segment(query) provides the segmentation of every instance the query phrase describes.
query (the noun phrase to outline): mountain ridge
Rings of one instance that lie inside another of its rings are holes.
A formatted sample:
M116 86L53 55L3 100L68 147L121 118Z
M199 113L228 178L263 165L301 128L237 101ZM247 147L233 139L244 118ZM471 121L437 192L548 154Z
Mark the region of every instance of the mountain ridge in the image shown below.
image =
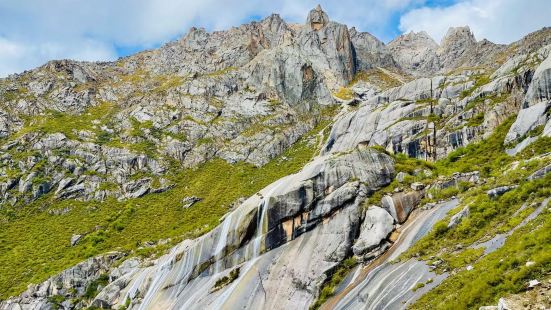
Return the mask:
M496 227L507 230L510 225L502 215L521 216L521 201L539 205L548 195L549 138L551 134L549 64L551 36L547 27L507 46L476 40L468 27L452 28L439 46L426 34L404 34L386 45L368 33L334 22L319 6L310 11L304 24L289 25L278 14L224 31L209 32L194 27L177 41L108 63L53 61L36 69L0 80L1 183L0 221L6 228L0 235L3 249L0 296L20 295L0 302L0 309L55 307L70 309L87 307L172 308L237 306L252 307L319 306L336 292L339 275L368 264L388 251L405 250L397 238L403 225L424 227L425 239L407 246L419 251L410 258L420 258L415 268L424 277L437 276L429 272L427 252L439 257L445 266L459 272L467 267L451 254L479 259L484 263L490 258L472 250L422 246L439 239L442 244L457 244L457 235L472 241ZM427 303L428 288L446 289L458 278L452 276L437 287L426 278L427 291L404 290ZM442 200L454 197L454 220L444 212L424 212L448 207ZM346 295L343 300L362 305L362 299ZM39 282L21 293L30 281ZM479 225L469 230L471 221Z

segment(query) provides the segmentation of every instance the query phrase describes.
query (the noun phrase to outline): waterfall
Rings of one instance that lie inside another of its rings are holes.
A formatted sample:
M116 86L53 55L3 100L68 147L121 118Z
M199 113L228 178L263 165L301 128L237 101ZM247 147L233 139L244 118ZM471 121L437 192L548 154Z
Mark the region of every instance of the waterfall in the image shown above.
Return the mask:
M253 258L257 257L260 255L264 229L264 222L265 216L267 212L269 204L269 196L263 199L261 204L259 204L257 214L257 219L258 217L257 224L256 233L255 237L253 241Z
M230 212L226 217L223 224L214 253L214 256L216 260L214 272L219 273L221 269L223 262L222 252L227 244L228 236L230 232L230 228L232 228L232 220L234 212ZM233 227L233 231L235 231L237 227ZM238 221L237 224L238 226L240 221Z

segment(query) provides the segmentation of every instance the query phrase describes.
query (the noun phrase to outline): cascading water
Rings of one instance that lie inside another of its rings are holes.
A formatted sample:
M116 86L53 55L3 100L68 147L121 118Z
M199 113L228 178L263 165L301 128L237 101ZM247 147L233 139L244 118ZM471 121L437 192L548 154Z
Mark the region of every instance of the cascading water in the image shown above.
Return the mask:
M263 236L264 230L264 220L269 206L269 202L270 196L264 198L258 208L257 214L258 219L255 237L253 241L253 258L257 257L260 255Z

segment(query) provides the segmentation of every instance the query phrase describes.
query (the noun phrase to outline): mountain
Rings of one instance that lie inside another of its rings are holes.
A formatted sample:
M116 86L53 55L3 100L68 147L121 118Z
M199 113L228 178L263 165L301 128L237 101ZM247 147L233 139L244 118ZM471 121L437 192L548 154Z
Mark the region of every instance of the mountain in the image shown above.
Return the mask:
M425 32L404 34L387 44L367 33L333 21L319 6L310 11L304 24L288 24L277 13L259 21L215 33L193 27L180 40L112 62L53 61L35 69L0 80L0 309L220 309L224 308L271 309L301 308L346 309L367 308L462 309L498 304L512 309L513 305L544 306L549 292L551 265L549 197L551 172L551 29L545 28L507 46L476 39L468 27L451 28L439 45Z

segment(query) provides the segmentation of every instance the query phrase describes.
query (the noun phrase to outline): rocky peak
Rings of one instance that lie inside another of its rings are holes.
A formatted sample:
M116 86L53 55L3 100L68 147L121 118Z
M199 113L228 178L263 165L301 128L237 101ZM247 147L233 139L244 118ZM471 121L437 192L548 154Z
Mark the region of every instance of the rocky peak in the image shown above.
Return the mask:
M319 30L325 26L326 26L329 21L329 16L324 12L319 4L316 7L309 12L306 24L310 26L312 30Z
M400 46L405 47L414 47L425 46L430 49L431 48L436 48L439 46L426 31L415 32L411 31L409 33L403 34L399 36L388 44L389 47L396 47Z
M396 65L384 43L368 32L360 32L353 26L349 31L350 39L354 47L356 54L358 70L367 70L377 66L382 67L395 67Z
M472 64L474 60L472 55L476 54L477 42L473 34L468 26L463 27L451 27L445 36L442 40L441 45L437 52L444 71L461 66L463 64Z
M362 32L358 31L355 27L352 27L349 31L350 38L354 40L360 40L371 45L376 47L380 47L384 46L384 43L370 33L368 32Z
M470 46L476 44L476 40L473 34L468 25L463 27L450 27L441 42L441 46L443 50L450 49L456 47L465 47Z
M438 71L439 67L439 63L437 58L436 51L438 48L438 44L424 31L419 32L410 32L399 36L388 44L387 46L395 60L402 69L409 73L416 75L424 75Z

